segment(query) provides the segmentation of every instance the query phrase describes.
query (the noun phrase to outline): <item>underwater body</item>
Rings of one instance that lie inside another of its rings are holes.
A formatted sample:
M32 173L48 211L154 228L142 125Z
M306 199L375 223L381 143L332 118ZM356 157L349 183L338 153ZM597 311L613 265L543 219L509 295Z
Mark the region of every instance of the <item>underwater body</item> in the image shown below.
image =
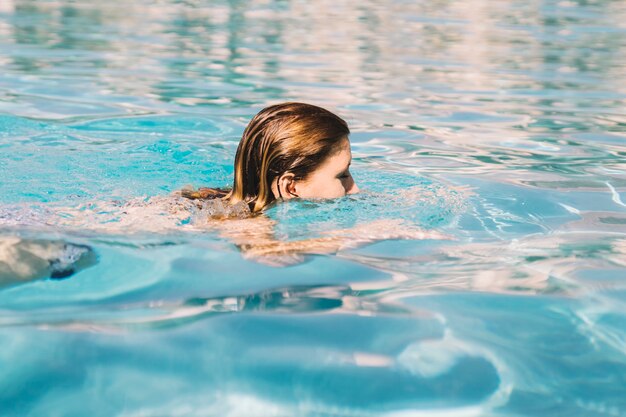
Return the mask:
M626 3L608 0L394 1L132 1L0 0L0 241L63 242L94 251L90 264L76 273L0 286L0 416L392 416L626 416ZM278 240L299 240L386 219L446 234L451 240L385 240L280 267L247 260L234 244L201 226L212 214L200 209L175 217L155 202L186 186L230 186L233 157L245 125L263 106L284 101L303 101L326 107L346 119L352 131L353 175L362 193L331 201L288 201L268 209Z

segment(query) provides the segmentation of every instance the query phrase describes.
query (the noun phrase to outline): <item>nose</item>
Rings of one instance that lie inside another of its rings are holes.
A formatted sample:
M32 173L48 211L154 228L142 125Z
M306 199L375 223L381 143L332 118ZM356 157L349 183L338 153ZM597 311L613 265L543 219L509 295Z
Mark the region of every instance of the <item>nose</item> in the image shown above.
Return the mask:
M354 180L353 180L351 185L347 191L346 194L355 194L359 192L360 190L358 186L356 184Z

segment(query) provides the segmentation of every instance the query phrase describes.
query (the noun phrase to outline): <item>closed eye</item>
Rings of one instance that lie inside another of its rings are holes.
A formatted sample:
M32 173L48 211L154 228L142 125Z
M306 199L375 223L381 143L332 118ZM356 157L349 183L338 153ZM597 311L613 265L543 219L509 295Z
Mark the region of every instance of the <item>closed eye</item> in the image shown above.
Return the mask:
M346 179L350 177L351 175L349 170L350 164L348 164L348 168L337 177L341 179Z

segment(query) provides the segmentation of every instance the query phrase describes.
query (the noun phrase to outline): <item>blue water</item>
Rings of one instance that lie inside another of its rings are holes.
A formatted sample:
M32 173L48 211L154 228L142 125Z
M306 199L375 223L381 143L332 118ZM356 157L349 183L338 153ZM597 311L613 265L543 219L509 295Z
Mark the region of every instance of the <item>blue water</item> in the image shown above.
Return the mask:
M330 255L309 257L290 267L272 267L244 259L234 244L212 233L160 232L107 233L83 227L1 227L0 235L65 240L94 247L100 262L64 280L40 280L0 288L0 415L5 416L526 416L626 416L626 7L625 2L569 0L429 1L138 1L0 0L0 210L22 210L36 217L52 209L166 194L187 185L226 186L232 179L232 161L240 135L249 119L266 104L295 99L324 106L346 118L352 129L353 173L363 194L331 202L291 202L270 209L279 239L300 239L389 217L447 234L456 240L388 240Z

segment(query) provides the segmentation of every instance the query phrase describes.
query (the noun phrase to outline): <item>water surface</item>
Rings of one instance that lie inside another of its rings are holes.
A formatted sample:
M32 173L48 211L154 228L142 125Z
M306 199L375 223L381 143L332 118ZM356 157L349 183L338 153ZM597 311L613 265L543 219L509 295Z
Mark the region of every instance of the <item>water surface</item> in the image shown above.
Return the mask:
M77 2L61 0L2 0L0 7L0 218L22 213L32 227L2 226L1 235L65 240L94 247L100 263L65 280L41 280L0 289L0 407L3 416L515 416L626 416L626 4L618 1L387 1L137 1ZM225 186L232 180L232 161L243 127L262 106L288 100L311 102L338 112L351 125L355 178L364 195L330 202L284 204L269 211L281 239L304 239L326 231L384 218L397 218L456 237L454 241L384 241L278 269L243 259L236 246L212 233L187 233L184 227L164 233L101 233L86 224L73 228L36 223L51 210L167 194L187 184Z

